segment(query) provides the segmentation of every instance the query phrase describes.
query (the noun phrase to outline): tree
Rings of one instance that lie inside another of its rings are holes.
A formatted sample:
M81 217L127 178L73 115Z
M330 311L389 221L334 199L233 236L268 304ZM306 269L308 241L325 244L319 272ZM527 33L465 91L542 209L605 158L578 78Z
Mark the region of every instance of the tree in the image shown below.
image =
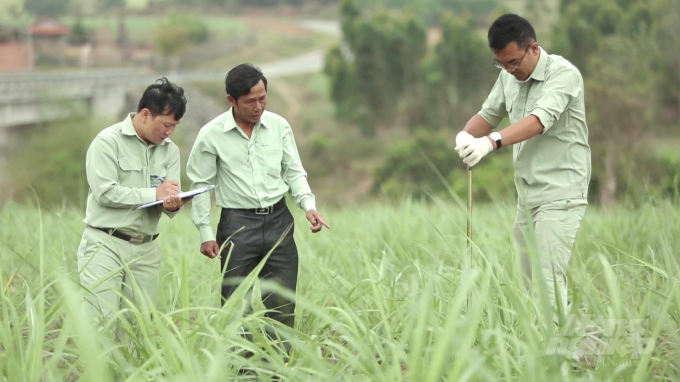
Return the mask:
M619 183L621 166L624 163L631 164L631 158L639 158L654 124L654 110L655 98L651 95L655 79L645 71L650 66L651 48L642 42L636 43L626 37L618 36L609 36L600 43L600 55L590 58L588 70L591 74L586 83L587 117L589 126L590 140L594 158L601 158L593 164L594 172L598 174L598 203L606 207L613 205L623 185ZM636 60L629 60L631 53Z
M180 15L172 15L164 22L157 27L153 34L154 46L163 56L172 60L171 66L171 70L177 70L179 66L180 57L191 44L201 44L208 40L209 34L207 24L194 16Z
M481 106L496 77L497 71L492 65L492 57L485 41L476 33L475 22L471 16L462 18L447 14L442 18L442 39L436 47L434 55L427 64L426 74L427 104L436 106L434 113L430 113L427 122L430 126L442 128L453 125L460 126L468 120Z
M122 50L124 59L129 59L132 55L132 46L126 23L126 0L100 0L100 9L105 12L113 10L118 10L118 34L116 42L119 48Z
M639 162L643 154L642 148L657 124L662 96L671 93L657 91L663 84L650 68L657 68L656 72L664 72L663 78L673 80L673 73L678 69L669 70L673 65L664 60L670 44L660 51L659 46L669 42L663 39L664 33L659 33L664 10L644 0L563 0L560 7L563 13L556 28L553 51L566 57L581 70L585 81L588 119L591 145L593 149L593 164L599 203L606 206L613 204L621 190L627 186L620 181L623 164ZM659 45L649 41L662 41Z
M55 17L64 15L68 9L71 0L25 0L24 8L27 12L32 14L38 17Z
M10 24L23 16L22 14L24 10L24 0L3 0L0 4L0 23L6 24Z
M662 110L660 111L662 123L680 123L680 71L677 70L680 66L680 36L680 2L673 0L662 0L655 3L654 13L661 14L660 19L652 33L652 41L657 41L658 46L652 68L656 76L656 82Z
M350 104L354 108L349 118L355 120L360 119L365 134L374 134L377 126L391 126L399 117L404 99L404 93L408 94L406 102L413 97L418 79L419 63L426 51L426 34L424 26L413 14L395 14L382 10L364 18L354 0L343 0L340 5L341 12L341 23L344 34L343 46L332 49L327 55L326 73L331 76L332 87L331 92L336 103L337 116L344 117L342 110L348 110ZM352 83L353 91L348 88L348 83Z

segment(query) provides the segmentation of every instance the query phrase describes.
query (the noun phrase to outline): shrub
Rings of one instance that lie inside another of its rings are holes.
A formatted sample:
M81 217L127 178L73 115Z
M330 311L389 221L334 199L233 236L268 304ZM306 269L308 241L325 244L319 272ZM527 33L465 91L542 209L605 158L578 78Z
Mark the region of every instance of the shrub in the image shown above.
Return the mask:
M445 195L452 191L461 198L465 198L467 194L467 169L459 156L454 149L454 144L449 142L449 134L437 133L420 129L412 139L396 144L386 152L385 158L375 172L374 191L382 193L389 197L398 197L409 196L417 198L426 198L430 195ZM492 152L475 167L473 182L473 198L477 201L487 201L499 197L512 197L514 190L512 157L511 148L498 152Z
M13 198L18 201L29 202L35 200L36 193L41 206L47 207L62 203L80 206L84 206L86 201L88 188L85 170L85 163L87 150L92 140L101 129L105 128L108 124L88 119L74 117L60 122L36 126L25 145L11 154L8 160L7 173L10 179L13 191Z

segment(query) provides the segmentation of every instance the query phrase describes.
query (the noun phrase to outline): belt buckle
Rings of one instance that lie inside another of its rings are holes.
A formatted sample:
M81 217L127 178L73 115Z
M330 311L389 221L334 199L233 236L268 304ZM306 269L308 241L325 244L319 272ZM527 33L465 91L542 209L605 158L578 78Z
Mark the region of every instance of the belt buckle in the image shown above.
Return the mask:
M144 242L144 236L131 236L129 242L133 244L143 244Z
M270 207L261 208L257 208L255 212L258 215L266 215L271 213L273 208L273 206L268 206Z

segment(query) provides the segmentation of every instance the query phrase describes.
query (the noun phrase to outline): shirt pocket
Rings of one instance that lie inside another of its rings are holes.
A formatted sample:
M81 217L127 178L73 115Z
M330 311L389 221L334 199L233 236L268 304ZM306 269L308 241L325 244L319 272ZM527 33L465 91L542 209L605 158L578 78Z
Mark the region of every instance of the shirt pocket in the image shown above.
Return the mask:
M526 114L528 114L532 112L535 106L539 99L539 95L538 94L534 94L529 96L526 103Z
M278 189L281 178L281 173L280 166L278 168L267 166L265 171L266 175L265 184L268 190L274 190Z
M507 113L508 117L510 117L512 112L513 106L514 101L507 99L506 100L505 105L505 109Z
M267 189L272 190L278 189L281 176L282 148L268 148L264 150L265 174L265 182Z
M280 174L282 158L282 148L269 148L264 150L264 158L265 164L268 169L271 168L276 170Z
M131 157L122 157L118 159L119 175L119 181L122 186L139 188L146 186L143 177L143 168L142 163L138 159Z
M164 165L157 164L150 164L150 174L149 172L150 183L152 187L157 187L163 182L159 179L155 176L162 178L166 180L167 171Z

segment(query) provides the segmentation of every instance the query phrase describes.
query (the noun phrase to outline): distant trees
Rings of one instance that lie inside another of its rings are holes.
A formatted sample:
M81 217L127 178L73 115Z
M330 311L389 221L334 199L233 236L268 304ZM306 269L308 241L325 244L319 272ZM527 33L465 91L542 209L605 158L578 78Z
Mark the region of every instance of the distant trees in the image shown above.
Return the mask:
M344 37L343 44L333 48L328 52L325 70L332 82L331 96L336 103L337 118L355 123L367 135L374 134L378 128L388 128L401 122L411 129L424 126L435 129L462 123L466 114L476 111L493 82L493 67L484 39L476 33L475 19L470 16L457 18L447 12L441 18L442 38L433 51L429 51L426 24L413 12L390 12L383 9L365 14L355 0L341 0L340 5L341 20Z
M374 134L377 126L390 126L396 121L405 93L413 93L419 76L419 64L426 51L426 32L423 24L411 14L395 14L384 11L375 14L369 18L362 18L356 0L343 0L341 4L342 28L345 38L345 45L336 47L329 52L325 69L332 82L332 97L337 106L337 118L357 123L366 135ZM347 56L346 52L351 52L351 57Z
M207 41L209 34L209 30L207 24L196 16L184 15L170 15L163 23L159 24L152 36L155 48L165 57L171 60L171 69L175 70L179 68L179 58L186 49L193 44L201 44Z
M657 0L562 0L560 4L561 15L554 31L552 52L566 57L578 67L584 75L586 86L587 116L590 128L590 140L594 153L594 175L598 188L598 201L603 205L613 204L619 195L628 187L637 184L626 184L625 180L630 173L640 169L635 166L647 152L648 138L662 132L656 127L663 123L663 114L678 113L679 64L677 27L674 41L672 31L672 16L677 22L678 8L677 1Z
M38 17L42 17L46 16L55 17L62 16L68 11L71 0L25 0L24 5L25 11L29 13Z
M391 188L408 181L433 186L440 180L424 182L422 171L428 168L422 158L413 158L417 147L425 147L447 179L460 161L453 154L446 158L446 145L435 140L447 139L438 132L454 135L480 107L497 76L484 35L491 15L500 12L501 8L488 11L495 1L474 3L460 0L426 0L402 1L404 10L386 11L401 0L376 0L360 3L356 0L341 0L339 5L345 41L328 52L325 70L331 81L331 94L338 118L356 125L364 134L371 135L379 131L406 127L412 131L421 131L410 142L395 146L384 159L376 174L376 181ZM564 56L579 68L585 79L590 142L593 149L593 177L591 193L603 205L613 204L624 193L643 194L646 182L634 173L652 174L643 167L655 162L672 163L666 158L656 158L657 152L649 147L650 138L671 134L680 123L680 2L674 0L561 0L549 42L539 36L539 43L551 53ZM470 12L442 12L431 18L422 16L423 4L430 4L437 9L457 9L487 7L486 16ZM551 10L535 0L526 3L529 20L535 25L541 24L541 19L533 20L529 15L544 15ZM428 49L428 27L436 26L440 41ZM423 130L440 137L432 141L425 137ZM669 184L666 179L650 179L650 183Z

